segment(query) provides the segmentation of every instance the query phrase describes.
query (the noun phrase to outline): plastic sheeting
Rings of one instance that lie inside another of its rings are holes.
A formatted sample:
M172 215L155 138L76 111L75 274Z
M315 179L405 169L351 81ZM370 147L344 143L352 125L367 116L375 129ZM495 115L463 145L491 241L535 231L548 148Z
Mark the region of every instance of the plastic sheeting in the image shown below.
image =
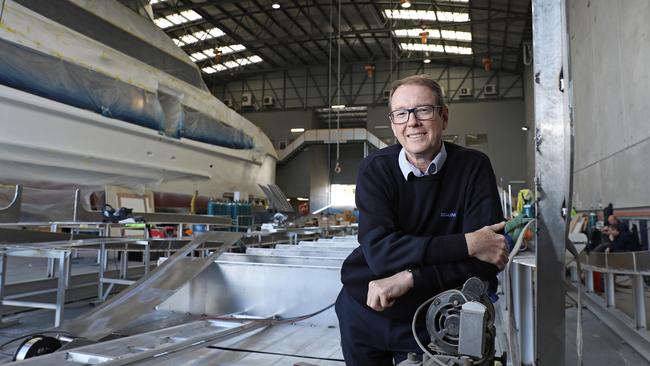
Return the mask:
M155 94L121 81L83 67L5 40L0 39L0 54L2 58L0 65L0 83L67 104L96 112L110 118L114 118L159 131L168 136L178 138L182 137L215 145L236 149L254 149L253 138L241 131L191 108L181 105L179 96L163 93Z
M157 130L164 120L164 114L156 95L126 83L82 67L4 40L0 40L0 54L2 58L0 65L0 83L54 100L81 108L91 110L108 117L126 121Z
M254 148L254 143L253 138L249 136L242 131L234 128L222 122L216 120L188 107L184 107L184 112L185 118L182 136L194 140L216 145L223 146L235 149L250 149Z

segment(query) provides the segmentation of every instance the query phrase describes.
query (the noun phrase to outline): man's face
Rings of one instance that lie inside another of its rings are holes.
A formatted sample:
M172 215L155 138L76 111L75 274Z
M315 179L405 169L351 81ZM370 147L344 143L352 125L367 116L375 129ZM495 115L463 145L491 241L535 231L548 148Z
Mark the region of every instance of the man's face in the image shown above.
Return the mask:
M418 120L412 112L407 122L402 124L397 124L391 123L392 130L396 138L406 151L409 156L413 158L421 157L429 159L433 159L434 155L440 148L441 144L442 132L446 129L448 121L448 111L445 109L437 108L434 112L433 119L425 120ZM393 94L391 100L391 111L402 109L408 109L428 105L437 105L437 101L431 89L422 85L411 85L407 84L397 88Z

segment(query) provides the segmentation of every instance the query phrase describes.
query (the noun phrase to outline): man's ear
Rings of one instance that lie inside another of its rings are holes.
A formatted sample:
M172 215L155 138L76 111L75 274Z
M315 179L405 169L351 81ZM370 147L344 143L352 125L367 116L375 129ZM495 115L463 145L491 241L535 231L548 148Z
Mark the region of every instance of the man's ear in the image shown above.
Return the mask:
M443 107L440 113L443 122L442 129L445 131L448 125L448 109L445 105L445 107Z

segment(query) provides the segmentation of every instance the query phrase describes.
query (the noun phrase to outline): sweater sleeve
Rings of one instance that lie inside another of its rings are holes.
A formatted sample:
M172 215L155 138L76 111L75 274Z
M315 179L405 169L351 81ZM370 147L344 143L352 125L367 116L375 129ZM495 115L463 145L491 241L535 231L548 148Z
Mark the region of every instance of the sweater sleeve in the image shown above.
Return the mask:
M361 218L359 228L359 243L369 267L376 276L387 276L408 268L420 267L433 264L457 261L468 258L467 248L464 233L440 236L416 236L405 233L399 226L397 218L392 206L394 199L390 196L391 188L389 183L362 163L357 179L356 194L356 203Z

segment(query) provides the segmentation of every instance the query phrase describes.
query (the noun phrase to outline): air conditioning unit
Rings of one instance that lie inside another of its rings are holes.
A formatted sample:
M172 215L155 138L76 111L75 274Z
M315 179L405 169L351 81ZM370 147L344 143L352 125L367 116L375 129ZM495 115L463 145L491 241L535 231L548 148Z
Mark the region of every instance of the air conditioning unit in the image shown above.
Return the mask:
M272 106L274 105L274 101L272 96L264 96L263 99L263 105L266 106Z
M232 99L224 99L223 101L226 106L230 108L234 107L233 106L233 102Z
M473 95L472 90L469 88L460 88L458 93L459 95L459 97L472 97Z
M252 94L253 93L242 93L241 102L241 106L244 107L250 107L253 105Z
M388 101L390 97L390 91L388 90L384 91L383 92L383 99L386 101Z
M484 87L484 93L486 96L490 96L497 95L497 89L495 85L493 84L486 84Z

